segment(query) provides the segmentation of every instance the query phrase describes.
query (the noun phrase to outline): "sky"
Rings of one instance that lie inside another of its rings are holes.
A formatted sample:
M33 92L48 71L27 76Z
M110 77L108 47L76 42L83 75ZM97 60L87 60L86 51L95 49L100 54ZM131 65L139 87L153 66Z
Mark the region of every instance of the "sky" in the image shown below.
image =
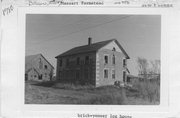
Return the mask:
M128 61L128 68L133 76L138 74L137 59L139 57L145 58L148 60L160 60L161 32L161 17L158 15L90 15L52 14L26 14L26 55L32 55L41 53L56 69L56 61L55 56L56 56L74 47L88 44L88 37L92 37L92 43L116 38L130 57Z

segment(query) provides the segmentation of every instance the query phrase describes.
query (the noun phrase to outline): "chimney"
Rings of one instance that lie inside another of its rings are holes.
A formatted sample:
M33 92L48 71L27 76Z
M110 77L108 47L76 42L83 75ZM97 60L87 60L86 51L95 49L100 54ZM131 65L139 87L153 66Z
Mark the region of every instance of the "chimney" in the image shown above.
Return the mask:
M88 45L91 45L92 43L92 38L90 36L88 39Z

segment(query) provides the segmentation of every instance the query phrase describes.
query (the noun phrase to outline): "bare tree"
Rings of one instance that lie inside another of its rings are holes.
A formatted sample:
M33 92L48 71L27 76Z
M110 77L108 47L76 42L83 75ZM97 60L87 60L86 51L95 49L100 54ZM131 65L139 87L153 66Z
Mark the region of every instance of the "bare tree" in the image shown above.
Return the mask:
M138 66L139 76L140 76L147 79L148 78L159 78L160 76L160 60L156 60L148 61L148 60L144 58L138 57L137 62Z
M151 73L156 74L160 74L160 60L153 60L155 61L151 61L151 67L152 65L151 69Z
M139 57L138 57L137 61L138 67L139 75L141 75L141 76L146 78L148 73L148 67L149 65L147 59Z

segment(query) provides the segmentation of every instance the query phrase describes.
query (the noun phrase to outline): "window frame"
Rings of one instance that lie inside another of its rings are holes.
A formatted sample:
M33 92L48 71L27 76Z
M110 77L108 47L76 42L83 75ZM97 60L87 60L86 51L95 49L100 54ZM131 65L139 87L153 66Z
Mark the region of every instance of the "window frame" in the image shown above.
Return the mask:
M117 48L113 47L112 51L116 51L116 49Z
M39 58L39 63L38 61L39 67L39 69L43 69L43 63L41 58Z
M127 59L125 58L123 58L123 67L126 67L127 65Z
M62 71L59 71L59 76L61 79L62 75Z
M46 65L44 65L44 69L46 69L47 71L48 67L47 65Z
M80 65L80 57L77 57L76 60L76 65Z
M112 56L112 64L115 65L116 63L116 57L114 53Z
M126 82L126 79L127 73L124 69L123 71L123 82Z
M109 69L108 68L104 68L103 71L103 78L106 79L110 78L109 77ZM105 76L105 70L107 70L107 78Z
M112 69L111 72L111 76L113 78L111 79L116 79L116 73L115 69ZM114 78L113 77L113 70L114 72Z
M60 58L59 65L61 68L62 66L63 60L61 59Z
M108 63L109 63L109 54L104 54L104 58L103 61L104 59L104 64L109 64ZM107 56L107 63L106 63L105 57Z
M69 58L67 58L66 61L66 66L69 66Z
M90 56L87 55L86 57L85 55L85 65L88 65L90 62ZM88 60L87 58L88 57Z

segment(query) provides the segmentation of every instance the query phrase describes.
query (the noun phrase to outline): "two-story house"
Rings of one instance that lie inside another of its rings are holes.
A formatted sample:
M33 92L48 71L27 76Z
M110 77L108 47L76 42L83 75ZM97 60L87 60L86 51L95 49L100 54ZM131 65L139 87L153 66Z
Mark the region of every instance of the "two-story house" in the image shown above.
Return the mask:
M73 83L86 84L90 84L95 86L112 85L113 85L115 81L119 81L124 82L126 81L127 65L126 67L127 60L129 57L128 55L116 39L113 39L95 43L92 43L92 39L90 37L88 40L88 45L81 46L73 48L55 57L57 60L56 79L61 81Z

